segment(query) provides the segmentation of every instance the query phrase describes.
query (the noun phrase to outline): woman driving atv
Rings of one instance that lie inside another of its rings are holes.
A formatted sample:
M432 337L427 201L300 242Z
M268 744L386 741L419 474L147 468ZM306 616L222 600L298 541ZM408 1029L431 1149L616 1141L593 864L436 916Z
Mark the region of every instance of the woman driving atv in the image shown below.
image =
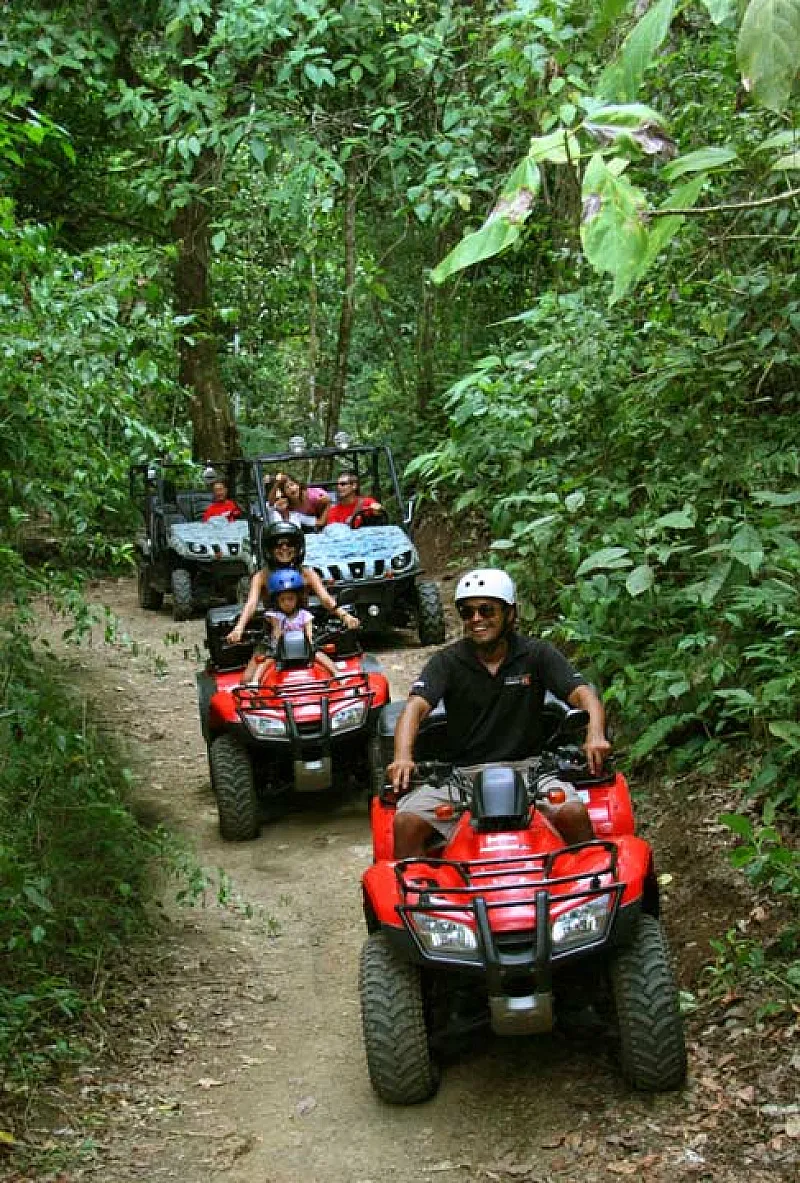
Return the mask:
M247 686L258 686L263 683L267 674L276 663L269 650L274 650L281 636L289 632L302 631L313 649L313 617L305 606L306 592L302 573L292 568L275 571L269 576L268 585L271 607L265 613L265 620L271 631L271 646L264 644L257 645L242 677L242 683ZM337 668L327 654L317 650L312 659L332 677L338 677Z
M282 521L270 524L264 531L262 545L265 565L252 577L248 594L237 623L226 639L230 644L237 644L241 642L245 629L258 609L259 605L268 596L268 579L272 572L289 568L297 569L302 576L306 591L315 595L322 605L330 614L335 615L350 629L359 628L359 619L337 605L335 600L326 589L318 573L312 568L302 564L305 553L305 539L302 530L291 522Z

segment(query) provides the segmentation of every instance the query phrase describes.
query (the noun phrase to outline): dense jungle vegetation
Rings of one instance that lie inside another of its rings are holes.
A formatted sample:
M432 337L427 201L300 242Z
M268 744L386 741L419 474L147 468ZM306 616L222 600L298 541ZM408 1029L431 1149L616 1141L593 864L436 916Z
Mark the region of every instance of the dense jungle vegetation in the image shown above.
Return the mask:
M767 891L800 899L797 817L800 794L799 648L800 300L798 265L800 0L603 0L494 0L440 3L409 0L90 0L82 4L5 1L0 39L0 415L1 764L0 835L0 1061L16 1081L68 1053L68 1022L93 999L119 945L147 922L142 853L153 846L127 813L120 761L56 693L47 659L29 645L31 597L45 590L82 613L75 591L81 572L131 568L133 520L127 466L165 451L215 458L270 449L296 431L319 443L344 426L361 440L390 440L422 497L480 522L519 581L530 621L571 647L605 691L627 756L730 781L737 864ZM785 934L779 989L799 996L798 929Z

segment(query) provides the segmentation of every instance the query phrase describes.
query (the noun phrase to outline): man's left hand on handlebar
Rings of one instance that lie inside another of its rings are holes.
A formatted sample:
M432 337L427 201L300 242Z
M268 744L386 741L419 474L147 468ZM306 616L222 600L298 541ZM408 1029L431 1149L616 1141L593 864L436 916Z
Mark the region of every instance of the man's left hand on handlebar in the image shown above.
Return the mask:
M584 748L588 765L592 775L598 775L602 772L605 760L611 750L611 745L604 734L594 735L588 734Z
M399 795L401 795L409 790L411 780L416 766L414 761L409 759L395 759L392 763L388 765L387 774L394 790Z

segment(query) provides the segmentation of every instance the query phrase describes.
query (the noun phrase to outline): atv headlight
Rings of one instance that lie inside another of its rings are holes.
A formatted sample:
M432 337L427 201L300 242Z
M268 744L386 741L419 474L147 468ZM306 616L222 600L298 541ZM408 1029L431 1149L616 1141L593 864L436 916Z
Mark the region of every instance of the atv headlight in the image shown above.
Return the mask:
M424 950L433 954L445 954L470 960L479 960L477 935L467 924L441 916L436 916L421 912L410 912L410 916L420 942Z
M602 939L608 923L610 898L607 893L589 899L576 907L562 913L551 922L551 934L553 951L557 953L567 951L585 944L592 944Z
M358 701L344 706L331 716L331 732L336 733L355 729L361 726L365 720L367 705L365 701Z
M256 738L263 739L286 737L286 724L285 719L263 714L244 712L243 718L247 727Z
M190 542L188 546L190 553L195 554L203 554L207 553L207 547L205 544L194 542Z
M391 567L393 571L400 571L411 565L413 557L413 553L410 549L394 556L391 560Z

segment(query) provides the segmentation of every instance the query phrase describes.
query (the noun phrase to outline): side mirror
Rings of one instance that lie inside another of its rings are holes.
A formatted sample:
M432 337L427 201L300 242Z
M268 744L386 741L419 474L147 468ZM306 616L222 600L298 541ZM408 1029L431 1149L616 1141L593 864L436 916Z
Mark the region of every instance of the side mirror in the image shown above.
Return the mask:
M411 526L415 512L417 499L417 495L416 494L406 501L405 511L403 521L403 525L407 528Z

